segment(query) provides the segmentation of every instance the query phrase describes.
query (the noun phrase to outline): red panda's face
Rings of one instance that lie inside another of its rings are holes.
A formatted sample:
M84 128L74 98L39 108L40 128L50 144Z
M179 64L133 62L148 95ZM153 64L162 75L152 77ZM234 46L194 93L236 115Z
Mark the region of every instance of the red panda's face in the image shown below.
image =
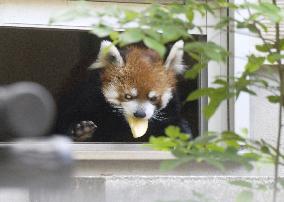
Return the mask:
M159 119L159 110L165 108L172 98L176 83L176 73L180 73L182 70L183 42L181 41L177 42L173 47L165 63L158 54L153 50L131 46L127 50L124 61L117 48L107 41L103 41L101 47L101 49L108 47L108 53L104 53L103 49L99 54L98 59L93 67L98 68L103 67L101 76L103 93L107 101L116 108L118 109L127 117L131 116L148 120L152 118Z

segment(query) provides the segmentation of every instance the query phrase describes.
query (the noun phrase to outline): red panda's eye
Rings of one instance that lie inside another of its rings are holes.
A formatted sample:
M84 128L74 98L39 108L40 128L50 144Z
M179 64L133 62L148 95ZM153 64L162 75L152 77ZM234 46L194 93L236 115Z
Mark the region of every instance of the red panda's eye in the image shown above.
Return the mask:
M148 99L152 102L153 102L157 101L157 97L155 96L152 97Z
M133 98L131 95L127 94L125 94L125 99L128 100L132 100Z

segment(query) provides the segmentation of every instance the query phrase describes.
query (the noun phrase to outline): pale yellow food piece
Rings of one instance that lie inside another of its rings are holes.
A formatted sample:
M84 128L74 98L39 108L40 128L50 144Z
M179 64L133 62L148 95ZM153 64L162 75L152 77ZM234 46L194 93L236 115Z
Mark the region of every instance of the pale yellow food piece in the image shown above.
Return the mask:
M128 122L132 132L134 138L138 138L143 136L147 132L148 126L148 120L140 118L131 117L127 117Z

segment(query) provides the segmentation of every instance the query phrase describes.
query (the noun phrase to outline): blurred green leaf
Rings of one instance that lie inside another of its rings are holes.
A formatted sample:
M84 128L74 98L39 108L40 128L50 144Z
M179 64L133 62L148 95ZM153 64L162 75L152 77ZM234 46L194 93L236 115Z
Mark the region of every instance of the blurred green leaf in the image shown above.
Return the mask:
M175 138L177 138L179 136L180 132L180 128L175 126L170 126L165 129L165 134L170 137Z
M280 101L280 96L279 96L269 95L271 96L267 96L267 99L270 101L268 102L275 103L279 103Z
M236 200L236 202L252 202L253 200L253 192L251 191L247 191L245 190L241 192L237 195Z
M266 146L261 146L261 149L260 147L261 152L265 153L266 154L270 154L270 151L268 147Z
M273 44L265 43L266 44L257 45L255 46L258 51L263 52L269 52L273 47L274 49L274 45Z
M170 150L176 146L178 144L174 142L169 138L167 138L160 136L162 137L152 137L154 136L150 137L150 138L149 142L154 149L161 150Z
M284 39L280 39L279 46L280 46L280 50L284 50Z
M278 61L279 60L283 59L284 57L284 55L277 53L272 53L268 55L267 58L268 61L273 64L274 63Z
M278 181L282 188L284 189L284 179L283 178L279 178Z
M115 31L114 31L110 33L109 36L113 42L115 42L119 40L119 32Z
M193 67L185 72L185 78L190 79L194 79L198 76L202 69L206 67L207 66L201 63L196 63L198 64L194 64ZM198 59L200 58L198 57L197 57Z
M152 29L147 29L143 30L145 35L149 36L149 37L154 39L158 41L162 40L161 39L161 34L156 31L158 30L155 30L151 28Z
M213 159L204 157L204 161L208 164L213 166L218 169L222 171L225 171L225 167L223 163L218 161L215 160L217 159Z
M178 29L174 26L163 26L162 29L163 33L162 35L162 39L163 43L169 43L167 42L177 41L181 36L182 35L180 30Z
M166 49L164 45L158 41L152 38L146 37L143 40L146 46L156 51L163 57L166 51Z
M189 42L191 43L186 43L185 47L185 51L189 54L193 53L197 53L201 55L199 56L205 56L205 59L211 60L218 61L218 62L225 61L229 55L229 53L223 48L215 43L211 42Z
M125 13L125 20L128 21L135 20L139 15L139 13L135 11L131 10L125 10L124 15Z
M260 15L264 16L272 22L277 23L281 22L283 20L284 16L284 11L279 6L275 5L271 2L261 1L263 2L253 3L249 3L243 4L247 7L253 9L253 10L258 12Z
M98 26L99 27L95 27L90 31L91 33L96 35L101 38L108 36L112 31L113 30L108 27Z
M144 36L143 34L144 33L140 31L142 30L136 29L129 29L125 31L126 32L121 33L119 37L120 41L120 45L124 46L125 45L138 42L142 40Z
M203 96L207 96L211 95L214 90L214 88L202 88L198 89L194 91L187 97L187 101L191 101L196 100Z
M72 8L65 10L64 11L57 14L50 18L49 23L49 24L53 24L59 22L66 22L75 20L81 18L89 17L91 14L90 10L85 7L75 7L73 8ZM95 19L98 16L93 16L95 15L91 16Z
M186 12L186 16L190 23L191 22L192 22L194 18L194 11L191 7L187 7Z
M209 135L211 136L207 135L202 135L204 136L200 136L196 138L193 142L193 144L206 144L208 143L212 140L216 138L216 136L214 135Z
M230 23L232 19L228 17L221 17L221 20L215 25L215 29L221 29L226 27Z
M232 180L234 181L229 181L230 184L238 186L245 188L249 188L249 189L253 188L253 186L251 182L243 180Z
M254 55L250 55L248 58L248 62L245 67L247 69L245 70L251 73L257 71L263 64L265 60L265 57L258 57Z

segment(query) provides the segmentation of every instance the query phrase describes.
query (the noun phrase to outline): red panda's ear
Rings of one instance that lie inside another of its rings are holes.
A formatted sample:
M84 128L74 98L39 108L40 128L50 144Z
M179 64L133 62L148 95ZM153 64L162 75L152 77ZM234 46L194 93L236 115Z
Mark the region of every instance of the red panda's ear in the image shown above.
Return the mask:
M111 43L110 41L105 40L101 42L101 45L99 53L97 59L89 68L89 69L93 69L102 68L108 65L112 65L117 67L121 67L124 66L123 58L121 56L116 46Z
M184 46L184 42L181 40L175 43L171 49L169 54L166 60L164 65L166 69L170 69L171 68L178 74L179 74L183 73L184 69L183 59L184 49L183 51Z

